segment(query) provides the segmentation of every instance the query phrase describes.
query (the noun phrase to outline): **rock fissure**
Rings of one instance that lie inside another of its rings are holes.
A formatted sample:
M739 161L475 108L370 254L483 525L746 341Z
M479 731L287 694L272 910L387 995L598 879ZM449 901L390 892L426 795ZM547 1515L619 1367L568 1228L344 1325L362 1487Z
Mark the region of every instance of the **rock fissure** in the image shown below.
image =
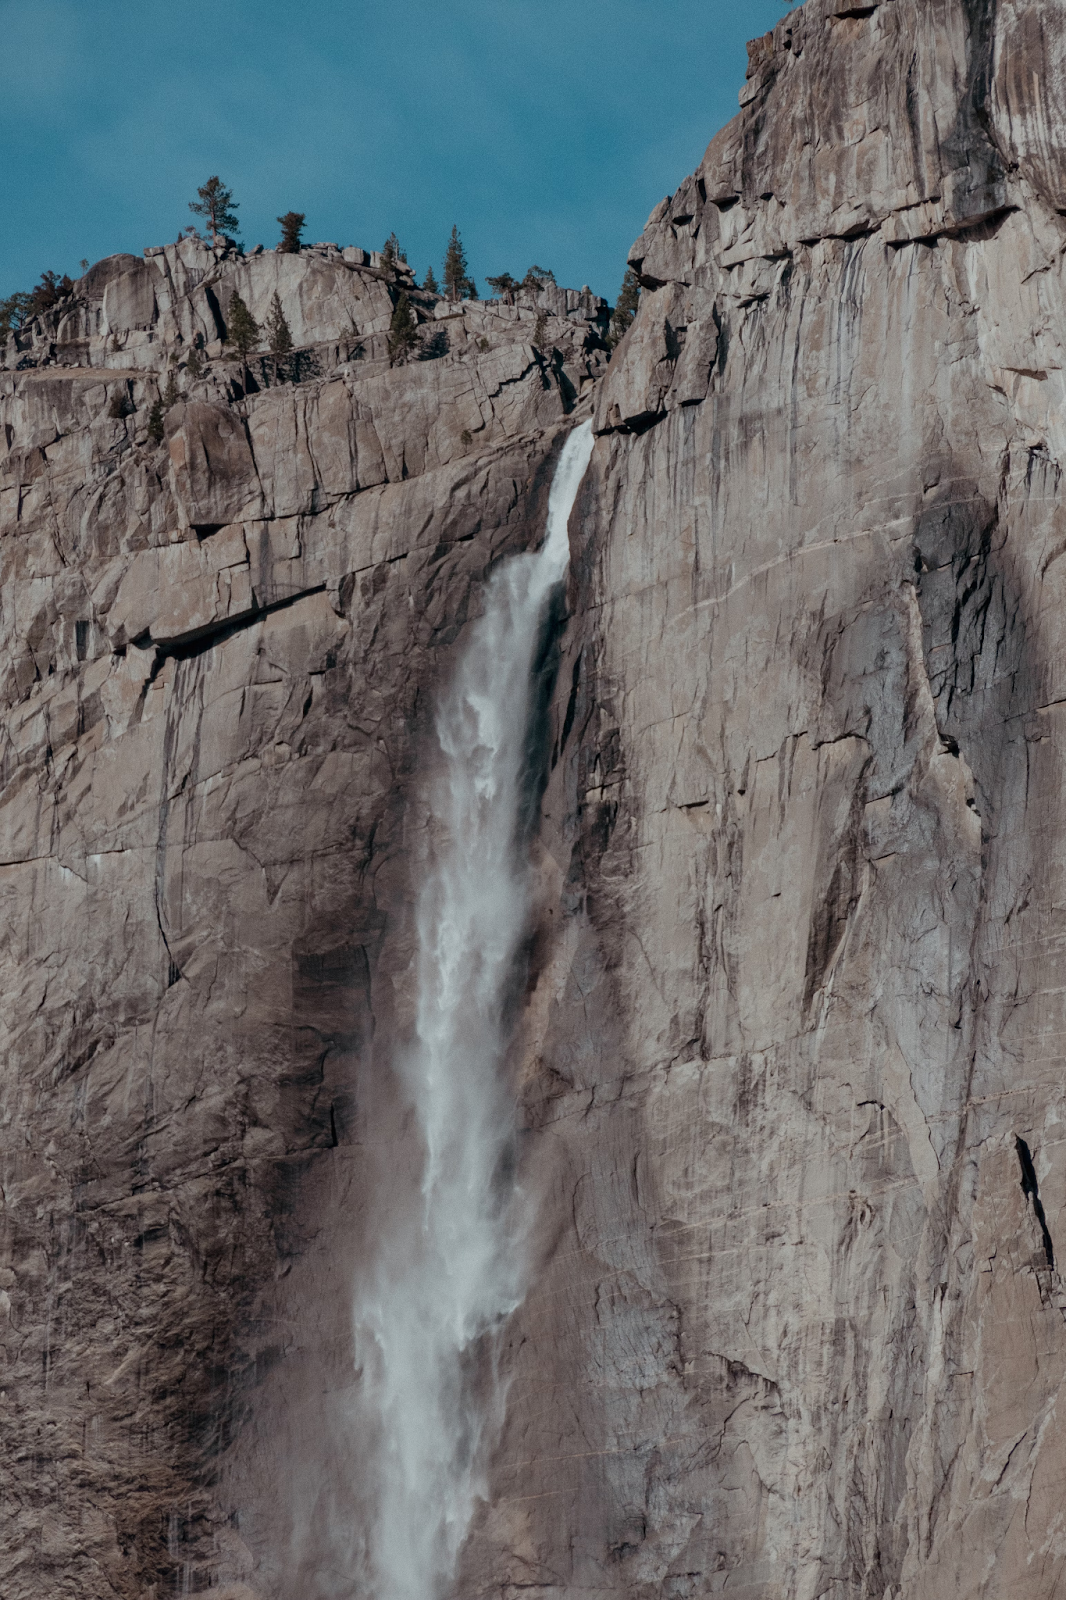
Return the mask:
M1023 1194L1031 1207L1041 1235L1048 1269L1055 1271L1054 1249L1041 1198L1031 1151L1025 1140L1016 1135L1015 1143L1021 1175L1020 1181Z
M150 632L131 641L134 647L142 651L155 650L155 660L149 679L150 683L167 660L192 660L277 613L288 609L307 599L324 592L326 585L320 584L264 605L232 615L224 621L162 639L153 639Z

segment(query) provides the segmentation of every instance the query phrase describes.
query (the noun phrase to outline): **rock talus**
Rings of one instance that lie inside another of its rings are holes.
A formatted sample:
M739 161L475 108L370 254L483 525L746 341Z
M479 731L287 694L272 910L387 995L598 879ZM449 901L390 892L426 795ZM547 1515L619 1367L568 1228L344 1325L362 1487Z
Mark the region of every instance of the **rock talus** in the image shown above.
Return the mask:
M242 256L193 241L96 265L68 300L9 342L0 395L0 968L4 1072L0 1080L0 1594L143 1600L207 1591L224 1600L344 1600L358 1592L368 1463L352 1430L351 1277L413 1155L391 1063L412 1025L413 894L423 857L433 706L496 561L539 540L559 441L591 405L599 440L572 519L568 608L547 661L546 784L534 854L537 912L515 1042L523 1182L535 1220L534 1281L503 1338L506 1420L454 1591L462 1596L784 1600L1053 1600L1066 1586L1066 1436L1057 1405L1066 1370L1066 1020L1060 971L1066 897L1066 535L1060 482L1066 455L1066 6L1007 0L810 0L752 47L740 111L632 248L643 291L636 322L606 365L603 303L551 286L527 305L446 304L360 250ZM299 347L287 378L225 360L226 309L235 288L262 320L277 290ZM428 359L390 367L386 340L398 293L410 292ZM176 382L158 440L148 422L170 373Z

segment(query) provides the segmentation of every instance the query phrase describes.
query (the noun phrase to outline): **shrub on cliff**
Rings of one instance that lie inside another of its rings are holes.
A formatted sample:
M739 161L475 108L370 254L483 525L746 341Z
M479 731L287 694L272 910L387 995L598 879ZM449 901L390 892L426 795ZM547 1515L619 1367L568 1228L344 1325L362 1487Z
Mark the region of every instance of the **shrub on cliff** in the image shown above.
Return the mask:
M50 309L73 292L73 282L67 274L60 276L50 270L42 274L40 282L36 285L29 298L28 316L38 315Z
M282 238L277 248L279 253L299 253L301 246L301 236L306 218L306 214L290 211L276 218L282 228Z
M450 347L447 331L443 326L438 326L431 331L426 332L420 335L420 344L418 359L422 361L441 359L449 353Z
M235 290L230 298L227 316L227 342L236 350L243 363L259 340L261 331L259 325L240 295Z
M267 345L272 359L274 383L278 380L279 365L293 353L294 345L290 327L285 316L279 295L274 291L265 327Z
M189 209L205 221L212 236L212 243L217 245L219 236L228 230L235 231L240 226L236 214L238 207L231 192L216 175L209 178L206 183L198 188L199 201L189 202Z
M505 272L495 277L489 277L485 280L497 297L501 298L508 304L513 304L516 290L520 287L519 283L509 272Z
M164 419L166 414L180 399L175 373L171 369L166 386L150 410L147 428L149 438L156 444L162 442L164 435Z
M494 293L508 304L513 304L517 293L521 290L535 294L549 284L554 285L556 281L553 271L534 264L528 268L522 280L517 280L508 271L485 280Z
M68 274L59 275L50 270L43 273L40 281L31 292L16 292L0 301L0 342L5 341L10 333L19 329L30 319L49 310L72 293L75 286Z
M609 341L612 348L619 343L633 321L639 302L640 286L634 271L627 267L618 299L611 318Z
M417 324L407 294L401 294L392 315L388 337L388 348L390 365L402 364L418 345L419 339Z
M24 292L16 292L0 301L0 342L6 341L7 337L22 326L28 314L32 296Z
M520 286L521 288L535 293L549 284L555 285L556 280L552 270L543 268L534 264L528 268Z

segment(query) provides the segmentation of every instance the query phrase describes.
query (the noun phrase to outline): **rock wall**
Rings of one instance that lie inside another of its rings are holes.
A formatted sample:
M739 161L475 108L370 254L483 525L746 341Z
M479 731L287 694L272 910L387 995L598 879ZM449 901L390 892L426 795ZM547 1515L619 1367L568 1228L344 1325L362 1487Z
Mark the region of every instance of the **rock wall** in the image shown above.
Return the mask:
M216 256L194 242L98 264L57 309L9 345L0 399L8 451L0 481L2 1142L0 1590L7 1596L347 1600L359 1586L359 1441L348 1426L350 1277L406 1133L388 1062L410 1021L411 887L419 869L430 708L493 561L540 538L554 449L592 399L600 441L571 525L573 563L551 710L527 988L515 1048L538 1271L506 1338L507 1424L455 1593L680 1600L721 1592L756 1600L1052 1600L1066 1583L1065 1442L1056 1407L1066 1365L1063 929L1063 552L1066 9L1012 0L810 0L754 46L740 112L632 250L644 288L638 319L603 375L602 302L557 290L533 346L534 308L415 300L426 351L440 321L450 353L392 370L383 341L403 278L358 251ZM298 384L224 361L225 311L234 286L261 317L276 287L306 358ZM147 417L169 371L180 392L156 446Z
M527 1099L536 1167L548 1192L542 1277L517 1320L508 1438L476 1556L496 1578L538 1594L917 1600L1004 1595L1049 1600L1064 1588L1066 1436L1057 1409L1066 1366L1063 1008L1063 603L1064 133L1060 97L1066 10L998 0L811 1L754 46L740 116L713 141L698 171L655 211L631 255L645 289L638 318L596 395L599 443L581 510L545 832L565 912L535 990Z
M0 401L7 453L0 466L0 1024L0 1241L0 1589L6 1600L182 1595L258 1572L270 1579L272 1542L250 1551L235 1518L256 1524L268 1488L259 1480L236 1508L220 1484L233 1437L254 1438L256 1405L277 1366L296 1374L306 1345L319 1380L335 1348L338 1388L351 1380L347 1295L369 1165L356 1100L357 1070L388 1072L389 1040L404 1028L410 882L419 854L411 776L422 772L433 698L493 562L540 539L555 449L605 358L603 302L565 292L531 344L538 309L417 298L425 359L390 368L383 341L404 277L314 253L216 260L192 240L140 261L119 256L90 270L72 300L10 342ZM245 371L204 335L204 316L238 286L259 313L277 286L304 357L301 382L274 381L269 362ZM320 1431L279 1474L319 1485L329 1465ZM172 379L178 391L158 443L149 435L150 408ZM301 1300L288 1322L285 1297L299 1279ZM359 326L341 339L342 307Z

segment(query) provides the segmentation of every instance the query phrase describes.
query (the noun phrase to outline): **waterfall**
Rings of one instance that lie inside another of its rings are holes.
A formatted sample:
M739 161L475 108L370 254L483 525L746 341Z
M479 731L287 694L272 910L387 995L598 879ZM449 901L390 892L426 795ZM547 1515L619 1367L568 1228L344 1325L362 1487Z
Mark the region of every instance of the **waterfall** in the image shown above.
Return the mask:
M408 1214L399 1206L379 1242L375 1272L357 1294L354 1329L374 1431L372 1465L378 1504L368 1543L374 1600L436 1600L448 1587L483 1482L485 1456L499 1425L502 1400L493 1369L493 1334L522 1299L525 1272L515 1184L509 1169L515 1130L514 1100L505 1069L507 1005L529 913L528 872L521 821L534 656L549 596L566 574L569 552L567 523L593 448L591 423L584 423L566 441L550 489L546 537L541 550L503 562L487 584L484 613L472 627L456 673L436 712L442 772L430 795L431 862L417 903L418 987L415 1042L397 1069L413 1106L424 1149L420 1196Z

